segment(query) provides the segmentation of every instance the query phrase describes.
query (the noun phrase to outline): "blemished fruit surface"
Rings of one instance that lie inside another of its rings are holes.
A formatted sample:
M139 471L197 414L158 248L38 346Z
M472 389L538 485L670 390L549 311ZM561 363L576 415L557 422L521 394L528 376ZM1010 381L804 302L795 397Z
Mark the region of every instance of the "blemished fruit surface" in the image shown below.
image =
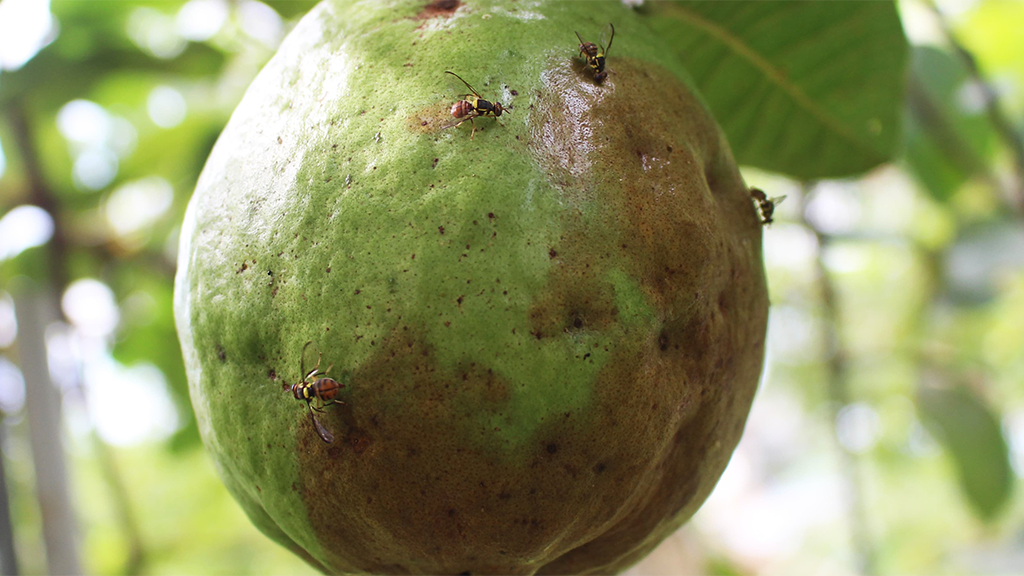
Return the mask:
M248 91L210 155L185 218L176 281L175 312L200 431L226 485L261 531L327 573L608 573L626 569L687 520L708 496L739 439L761 371L768 304L762 261L760 220L718 126L688 85L686 73L629 8L618 3L540 2L328 2L319 5L299 23ZM346 387L316 418L336 439L327 444L317 435L305 406L284 387L299 381L307 341L306 371L322 356L321 368ZM487 99L513 108L499 119L484 118L450 129L450 107L468 91L444 70L455 70ZM574 30L593 42L608 21L617 28L604 82L598 85L579 57Z

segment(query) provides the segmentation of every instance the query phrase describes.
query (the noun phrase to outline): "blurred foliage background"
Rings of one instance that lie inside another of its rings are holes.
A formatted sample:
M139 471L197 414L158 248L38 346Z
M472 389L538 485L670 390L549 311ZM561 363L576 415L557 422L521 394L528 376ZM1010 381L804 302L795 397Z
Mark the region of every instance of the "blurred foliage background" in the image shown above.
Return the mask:
M904 30L912 45L903 93L903 130L897 158L853 179L804 181L745 167L748 183L786 198L765 235L765 257L772 297L766 372L743 439L717 489L696 517L630 573L786 574L791 573L1024 573L1024 385L1024 34L1024 2L940 2L909 0L897 4ZM0 569L5 573L179 574L313 573L307 565L258 533L224 489L200 445L170 309L180 220L206 156L244 90L293 24L315 2L237 0L139 1L1 0L0 5L0 476Z

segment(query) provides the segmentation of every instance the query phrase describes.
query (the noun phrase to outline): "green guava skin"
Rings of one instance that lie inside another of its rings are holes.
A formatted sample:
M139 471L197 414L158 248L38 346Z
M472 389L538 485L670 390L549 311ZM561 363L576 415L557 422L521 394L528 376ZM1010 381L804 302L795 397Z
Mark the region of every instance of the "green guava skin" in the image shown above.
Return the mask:
M201 435L227 486L260 530L326 573L614 573L638 561L691 516L712 490L739 439L762 368L768 303L761 257L761 222L718 126L689 86L686 73L632 11L618 3L470 1L453 10L411 2L354 2L328 0L304 18L251 86L213 150L198 183L183 225L175 298L177 324ZM315 364L318 350L329 375L345 385L338 405L327 407L317 418L337 439L328 445L318 437L304 404L285 389ZM500 118L481 118L453 129L449 109L467 90L443 71L455 70L487 99L514 107ZM599 86L579 59L575 31L594 42L608 21L617 28L606 80Z

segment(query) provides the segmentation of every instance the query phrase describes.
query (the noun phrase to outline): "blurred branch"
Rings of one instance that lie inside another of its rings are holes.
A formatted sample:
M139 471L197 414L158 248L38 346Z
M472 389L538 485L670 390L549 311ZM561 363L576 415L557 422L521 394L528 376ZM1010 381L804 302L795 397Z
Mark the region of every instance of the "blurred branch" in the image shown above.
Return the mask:
M944 15L933 0L924 0L936 16L940 29L953 50L964 62L969 74L983 94L987 115L997 134L1011 153L1014 170L1014 181L1011 187L1010 201L1019 214L1024 214L1024 140L1011 121L1003 111L998 94L983 76L974 55L957 39Z
M8 119L29 186L29 201L47 211L55 221L53 237L45 249L48 271L48 284L34 286L28 281L14 292L16 303L15 307L19 329L18 340L19 363L25 379L27 420L29 425L38 501L40 506L48 569L51 574L80 574L81 570L75 527L75 518L68 491L65 455L60 436L61 424L61 398L50 377L44 331L48 324L58 319L60 310L57 294L68 283L64 264L67 242L59 222L57 202L46 185L24 102L20 100L11 103L7 110Z
M875 550L868 526L862 472L857 457L841 445L836 434L836 423L840 411L850 403L850 392L847 383L847 353L841 342L841 320L836 290L824 263L823 256L831 238L806 219L807 199L814 185L804 182L800 196L800 216L802 223L814 233L817 241L814 256L816 275L823 308L823 329L827 370L827 383L830 402L831 428L840 453L843 475L847 481L850 497L850 521L853 545L860 573L873 575L876 571Z
M19 335L19 349L22 353L21 367L26 379L26 403L28 407L40 505L43 510L43 526L50 574L81 574L74 533L74 519L67 491L63 452L60 442L60 398L49 377L45 338L41 329L60 315L59 294L69 283L67 267L70 243L61 225L59 200L46 183L36 149L27 109L22 99L9 105L8 116L30 188L29 201L48 212L54 220L54 234L45 247L51 290L44 290L43 296L31 290L22 296L26 299L15 306L19 316L19 326L26 326ZM129 556L125 568L125 574L137 574L143 565L144 555L141 535L128 499L126 486L107 445L96 436L95 442L103 475L111 491L118 518L129 546ZM21 319L23 304L39 298L35 305L49 313ZM32 405L36 405L38 413L33 418ZM30 384L30 372L34 374L35 384ZM35 397L34 404L29 399Z
M8 121L23 165L24 173L29 186L29 202L45 210L54 220L53 236L47 246L48 270L50 283L59 291L67 285L68 281L64 264L67 254L68 241L60 222L60 212L57 200L46 184L29 120L26 104L21 100L11 102L7 109Z
M968 175L980 175L989 186L1002 191L1004 197L1012 197L1014 193L999 180L989 164L972 149L957 132L940 108L928 94L923 82L917 73L913 73L908 83L906 99L911 112L928 134L931 140L941 152L946 160Z
M16 576L18 572L18 567L16 551L14 544L13 526L10 513L9 496L6 479L6 473L3 454L0 452L0 572L5 576ZM4 439L6 424L3 420L4 416L0 415L0 449L5 445Z
M75 530L76 523L68 489L65 455L61 440L61 398L50 377L44 331L45 327L56 319L55 298L49 290L27 280L13 291L19 332L18 337L19 363L24 376L26 396L25 404L34 466L37 495L41 512L48 570L50 574L82 574Z

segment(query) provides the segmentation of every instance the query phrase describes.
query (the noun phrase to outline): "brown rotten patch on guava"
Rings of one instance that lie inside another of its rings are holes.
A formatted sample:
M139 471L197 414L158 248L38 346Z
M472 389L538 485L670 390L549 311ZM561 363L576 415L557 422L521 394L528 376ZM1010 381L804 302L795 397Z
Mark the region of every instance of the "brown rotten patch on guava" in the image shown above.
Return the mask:
M463 3L459 0L435 0L426 4L422 10L417 14L416 19L424 20L441 16L450 17Z
M556 64L544 77L547 91L539 97L532 139L534 156L561 191L564 204L577 208L564 214L567 232L559 247L560 264L553 268L549 294L571 293L618 262L637 278L659 317L660 328L631 359L616 362L622 373L598 390L622 415L622 394L641 396L661 390L679 390L664 403L650 400L650 413L669 412L671 436L650 439L661 450L653 458L652 478L633 507L598 536L543 567L541 573L607 572L627 568L694 513L709 493L739 439L760 371L767 309L760 257L760 231L743 183L714 122L689 90L670 88L679 82L663 69L620 58L614 75L602 87L579 81L578 73L565 63ZM556 297L568 306L549 314L553 317L574 316L572 298ZM584 292L599 297L602 291L591 286ZM576 214L585 212L589 214L585 226ZM630 91L617 91L617 85L630 86Z

